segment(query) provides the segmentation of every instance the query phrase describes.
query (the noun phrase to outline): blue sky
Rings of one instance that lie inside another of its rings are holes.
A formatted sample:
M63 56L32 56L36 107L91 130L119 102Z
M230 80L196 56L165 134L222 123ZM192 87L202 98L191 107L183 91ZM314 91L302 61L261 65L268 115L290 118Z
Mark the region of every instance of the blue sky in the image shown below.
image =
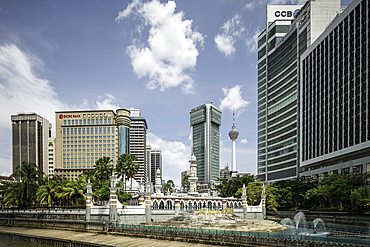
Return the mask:
M0 6L0 174L8 176L11 172L11 128L10 115L20 112L36 112L54 124L54 111L67 110L138 108L148 121L148 143L163 150L164 180L173 179L177 185L180 181L180 172L188 168L190 156L190 136L189 110L210 101L222 111L220 168L231 163L231 142L227 135L232 125L232 109L236 109L236 126L240 133L237 143L237 170L256 173L257 109L257 97L256 42L258 34L264 30L267 4L303 4L303 0L262 0L254 1L230 0L126 1L34 1L2 0ZM348 5L351 1L345 0L341 5Z

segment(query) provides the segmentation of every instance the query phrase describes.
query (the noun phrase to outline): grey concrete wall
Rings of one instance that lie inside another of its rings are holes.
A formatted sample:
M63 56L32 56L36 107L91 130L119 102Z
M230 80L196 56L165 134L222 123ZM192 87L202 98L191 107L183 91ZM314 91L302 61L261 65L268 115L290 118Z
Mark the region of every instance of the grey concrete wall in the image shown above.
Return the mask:
M138 215L133 214L127 215L129 214L122 214L124 215L119 215L118 220L119 218L119 220L118 224L135 225L146 222L145 214L142 214Z
M17 218L36 219L40 219L63 220L85 221L85 218L86 214L85 209L33 209L29 210L24 209L22 210L14 209L16 210L8 209L3 209L1 210L0 211L0 218Z
M109 222L109 214L103 215L94 215L92 213L90 217L91 221L96 222L101 222L106 221L104 222Z

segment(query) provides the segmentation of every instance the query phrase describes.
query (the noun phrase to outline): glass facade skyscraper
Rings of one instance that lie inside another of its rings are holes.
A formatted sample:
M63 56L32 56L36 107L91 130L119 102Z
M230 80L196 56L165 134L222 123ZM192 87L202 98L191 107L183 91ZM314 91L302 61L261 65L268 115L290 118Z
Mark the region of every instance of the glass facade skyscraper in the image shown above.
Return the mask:
M290 7L290 15L286 14L282 20L278 18L283 12L287 13L288 5L274 6L268 6L267 10L274 13L267 12L267 19L266 30L259 35L258 42L258 152L257 177L263 181L274 181L298 177L300 170L300 127L299 123L300 115L300 107L299 103L300 93L300 57L310 44L324 31L326 27L340 11L340 0L318 0L316 1L307 1L303 7L295 6ZM270 16L279 16L271 21Z
M219 176L219 169L220 137L219 128L221 125L221 110L208 103L195 108L190 111L191 139L191 149L192 155L194 154L197 160L197 175L199 184L207 184L211 181L217 181L217 177Z

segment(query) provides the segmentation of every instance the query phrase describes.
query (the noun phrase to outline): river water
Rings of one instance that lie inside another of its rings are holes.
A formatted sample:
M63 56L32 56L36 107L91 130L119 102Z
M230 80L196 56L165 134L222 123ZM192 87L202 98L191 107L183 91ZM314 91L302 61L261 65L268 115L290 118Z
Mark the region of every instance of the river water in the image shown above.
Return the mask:
M45 247L48 246L43 244L31 243L26 241L16 240L9 238L1 238L0 241L0 247Z

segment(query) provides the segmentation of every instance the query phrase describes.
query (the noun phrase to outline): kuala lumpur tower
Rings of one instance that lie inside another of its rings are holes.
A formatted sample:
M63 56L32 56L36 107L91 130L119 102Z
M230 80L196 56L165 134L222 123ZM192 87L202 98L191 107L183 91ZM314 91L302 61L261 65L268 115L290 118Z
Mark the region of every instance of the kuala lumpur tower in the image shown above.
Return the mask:
M229 133L229 136L232 141L232 173L236 173L237 172L236 167L236 144L235 142L239 134L240 133L236 130L235 121L235 114L233 109L233 124L232 129Z

